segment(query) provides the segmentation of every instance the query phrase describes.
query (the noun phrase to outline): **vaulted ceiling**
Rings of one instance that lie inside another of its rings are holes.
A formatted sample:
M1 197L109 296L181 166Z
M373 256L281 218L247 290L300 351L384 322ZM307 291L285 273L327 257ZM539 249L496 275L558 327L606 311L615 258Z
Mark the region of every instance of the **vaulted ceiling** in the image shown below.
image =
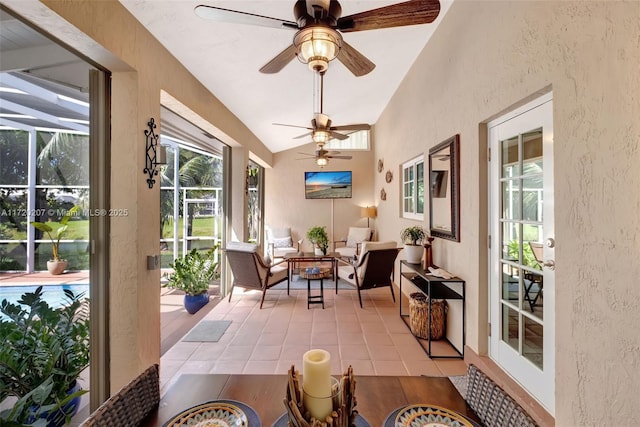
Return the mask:
M277 74L262 74L257 70L292 43L294 31L282 29L206 20L196 15L194 8L201 3L295 22L292 0L253 1L243 0L119 0L125 7L199 80L259 137L271 151L277 152L310 142L307 138L293 139L305 130L272 125L276 123L309 126L317 103L314 99L314 76L306 65L294 60ZM441 10L437 19L431 24L345 33L343 39L376 64L376 68L366 76L356 77L336 60L332 61L324 78L323 112L330 116L334 125L343 125L357 123L375 123L409 69L452 3L441 1ZM342 16L393 4L400 1L376 0L358 1L342 0Z
M294 139L306 131L298 128L272 125L278 123L309 127L317 104L317 81L306 65L294 60L276 74L264 74L257 71L292 42L294 31L281 29L206 20L195 14L194 9L200 3L292 21L294 0L251 1L243 0L119 0L203 85L217 97L274 153L311 142L309 138ZM398 86L444 16L451 3L441 1L440 14L433 23L394 28L343 33L344 40L377 65L369 74L357 78L337 59L331 62L324 78L323 111L331 117L333 126L360 123L375 123ZM84 131L86 127L83 121L87 107L65 101L50 102L48 91L88 102L88 75L89 65L4 12L0 12L2 23L0 30L2 58L0 86L22 87L31 97L27 104L52 114L42 123L25 118L27 124L43 127L57 127ZM348 1L342 0L342 17L399 2L386 0ZM9 108L27 97L4 91L0 113L16 113ZM19 107L20 113L29 116L29 107ZM0 117L6 126L16 118ZM6 73L18 70L27 71L19 76ZM34 95L35 86L42 86L44 91ZM55 120L58 116L80 122Z

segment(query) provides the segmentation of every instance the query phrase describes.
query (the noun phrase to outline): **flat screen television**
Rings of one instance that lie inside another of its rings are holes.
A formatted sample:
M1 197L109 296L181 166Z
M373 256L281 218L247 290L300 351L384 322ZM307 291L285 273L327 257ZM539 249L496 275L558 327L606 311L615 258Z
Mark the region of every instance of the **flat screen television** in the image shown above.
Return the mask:
M319 171L317 172L305 172L305 199L325 199L348 198L352 197L352 171Z

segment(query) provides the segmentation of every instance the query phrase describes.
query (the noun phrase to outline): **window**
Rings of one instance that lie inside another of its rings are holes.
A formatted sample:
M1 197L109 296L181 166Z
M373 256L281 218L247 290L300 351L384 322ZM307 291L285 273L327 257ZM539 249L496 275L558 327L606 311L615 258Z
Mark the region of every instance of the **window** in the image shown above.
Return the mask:
M362 130L358 131L347 132L343 131L338 131L338 133L348 135L348 139L341 140L333 138L328 141L325 145L325 149L340 150L369 150L369 140L370 130Z
M420 156L403 164L403 188L402 192L403 204L403 217L411 219L424 220L424 156Z

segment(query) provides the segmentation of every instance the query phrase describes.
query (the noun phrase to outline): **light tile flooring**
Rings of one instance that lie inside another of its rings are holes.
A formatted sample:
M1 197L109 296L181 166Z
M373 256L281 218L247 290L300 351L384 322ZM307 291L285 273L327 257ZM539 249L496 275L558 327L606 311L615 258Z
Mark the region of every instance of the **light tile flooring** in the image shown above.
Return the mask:
M285 374L292 364L301 370L302 354L312 348L323 348L331 353L333 375L339 375L351 364L356 375L420 375L441 376L464 375L468 367L461 359L429 359L399 316L398 303L393 302L388 288L363 291L364 308L360 308L356 290L340 290L337 296L332 288L325 289L325 309L318 304L307 309L307 290L292 290L289 296L285 290L268 290L263 308L259 308L261 292L245 291L236 287L231 302L226 298L205 316L203 320L232 320L232 324L218 342L179 342L161 357L161 387L163 391L183 373ZM433 342L434 351L445 350L448 345L442 342Z

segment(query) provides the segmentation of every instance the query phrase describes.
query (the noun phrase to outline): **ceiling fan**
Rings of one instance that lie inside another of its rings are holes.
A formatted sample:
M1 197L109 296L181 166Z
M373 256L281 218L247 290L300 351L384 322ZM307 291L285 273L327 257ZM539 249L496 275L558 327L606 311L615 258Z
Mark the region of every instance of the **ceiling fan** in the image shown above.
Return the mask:
M314 154L306 153L297 153L307 157L299 158L296 160L303 160L314 159L317 165L321 167L321 168L328 164L329 159L342 159L349 160L353 157L349 155L338 155L341 153L338 151L328 151L324 149L322 144L318 144L316 150Z
M296 57L302 62L308 64L311 71L326 72L329 61L336 58L356 76L367 75L376 65L344 40L341 33L431 23L436 19L440 10L440 0L411 0L342 17L340 3L336 0L297 0L293 9L295 22L244 12L206 5L195 6L195 13L202 18L226 22L296 30L292 44L281 52L259 70L263 73L277 73Z
M272 123L275 125L292 127L306 129L311 131L295 137L295 139L302 138L311 135L313 142L324 145L329 139L334 138L340 140L345 140L350 136L335 131L351 131L368 130L372 127L368 124L358 124L335 126L331 126L331 119L326 115L322 113L315 113L314 117L311 121L311 127L308 127L277 123Z

